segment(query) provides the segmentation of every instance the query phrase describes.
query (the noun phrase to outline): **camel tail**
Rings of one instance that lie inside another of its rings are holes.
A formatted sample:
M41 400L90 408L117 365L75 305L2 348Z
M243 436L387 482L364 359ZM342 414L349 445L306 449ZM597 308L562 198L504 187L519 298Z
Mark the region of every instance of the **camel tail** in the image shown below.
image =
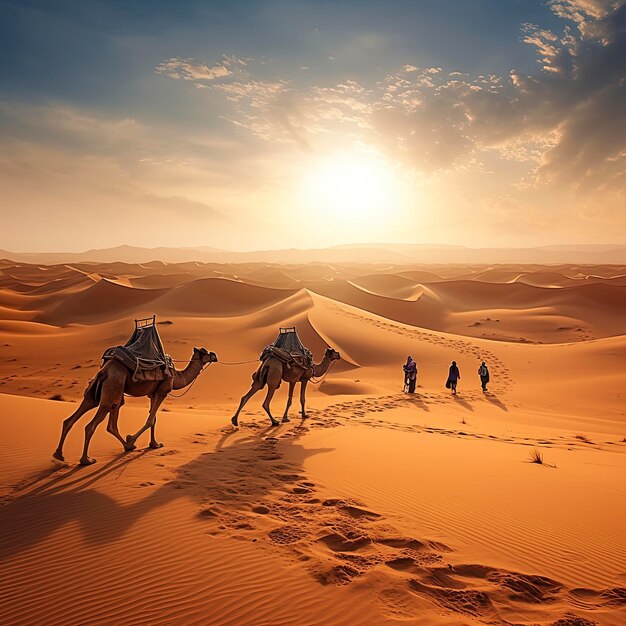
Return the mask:
M102 385L104 378L104 373L101 368L96 374L90 381L87 386L84 392L84 397L93 399L97 405L99 404L101 395Z
M267 377L268 367L264 361L259 368L253 373L253 380L259 384L263 387L267 382Z

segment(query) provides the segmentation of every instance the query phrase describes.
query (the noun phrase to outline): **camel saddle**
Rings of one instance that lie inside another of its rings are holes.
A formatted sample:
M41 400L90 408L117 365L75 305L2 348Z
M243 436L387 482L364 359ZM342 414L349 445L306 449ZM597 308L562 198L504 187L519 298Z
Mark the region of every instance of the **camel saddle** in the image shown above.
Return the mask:
M120 362L133 372L132 380L136 382L149 381L159 381L171 379L174 373L174 365L170 356L165 354L162 342L155 324L156 315L152 317L135 321L135 329L126 344L108 348L101 357L104 362L114 359Z
M264 362L268 358L272 356L278 359L289 367L295 365L306 370L312 369L313 363L313 355L302 343L296 331L295 327L279 328L279 335L273 344L266 346L260 356L260 361Z
M290 353L273 345L267 345L264 349L260 356L259 360L263 362L268 358L272 356L278 359L288 366L296 365L304 369L308 369L312 367L312 359L309 355L297 353Z

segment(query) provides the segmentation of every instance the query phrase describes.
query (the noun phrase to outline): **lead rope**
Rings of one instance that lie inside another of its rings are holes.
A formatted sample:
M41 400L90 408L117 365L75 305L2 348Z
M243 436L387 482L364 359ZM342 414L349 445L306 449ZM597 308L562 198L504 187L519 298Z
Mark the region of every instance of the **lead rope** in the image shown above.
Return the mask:
M260 360L257 358L252 360L233 362L229 362L218 360L217 363L218 364L229 366L235 366L254 363ZM172 359L173 362L178 363L188 363L188 360L182 360Z
M246 361L231 362L219 361L218 360L218 364L220 364L228 366L235 366L254 363L259 361L259 359L258 358Z

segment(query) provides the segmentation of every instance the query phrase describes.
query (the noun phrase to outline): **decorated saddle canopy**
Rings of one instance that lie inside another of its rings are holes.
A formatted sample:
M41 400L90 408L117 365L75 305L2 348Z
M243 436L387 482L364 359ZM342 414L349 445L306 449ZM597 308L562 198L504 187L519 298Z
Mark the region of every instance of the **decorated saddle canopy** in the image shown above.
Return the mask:
M156 314L150 318L136 319L134 331L125 345L110 347L101 355L104 362L115 358L133 372L133 381L137 382L144 381L159 381L172 378L174 373L174 365L170 356L166 354L156 326Z
M271 356L275 357L284 362L287 366L296 365L305 369L310 369L313 364L313 353L303 345L296 331L296 327L280 327L279 334L273 343L265 347L260 356L260 361L264 361Z

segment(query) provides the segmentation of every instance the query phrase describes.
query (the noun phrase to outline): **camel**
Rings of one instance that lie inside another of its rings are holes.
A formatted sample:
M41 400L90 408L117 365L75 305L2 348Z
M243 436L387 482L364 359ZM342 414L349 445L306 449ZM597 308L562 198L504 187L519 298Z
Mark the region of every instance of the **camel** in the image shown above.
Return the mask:
M98 425L110 414L107 429L122 445L127 452L136 449L135 442L146 429L151 428L151 438L149 447L155 449L164 446L155 439L155 428L157 411L170 391L185 388L194 381L207 363L217 362L217 355L202 348L195 347L188 365L182 370L175 370L172 378L159 381L144 381L136 382L132 380L133 372L116 359L108 360L90 382L85 390L83 400L75 412L64 420L59 444L52 457L60 461L64 461L63 446L68 433L81 416L93 408L99 407L94 417L86 426L83 452L79 465L91 465L97 461L88 456L89 443ZM123 439L118 430L118 422L119 412L124 403L124 394L135 397L149 397L150 401L149 415L145 424L138 432Z
M275 356L268 357L259 367L252 377L253 381L250 390L242 397L238 408L235 414L231 419L232 424L237 428L239 414L250 398L267 384L268 390L263 406L271 421L271 426L278 426L279 422L272 416L270 409L270 402L275 392L279 387L282 381L289 383L289 394L282 422L289 422L288 412L291 405L295 386L299 381L300 385L300 397L302 418L306 420L305 403L306 386L311 378L319 378L327 372L332 362L340 359L340 353L331 348L327 348L323 360L318 364L313 364L312 368L306 369L292 362L289 366Z

